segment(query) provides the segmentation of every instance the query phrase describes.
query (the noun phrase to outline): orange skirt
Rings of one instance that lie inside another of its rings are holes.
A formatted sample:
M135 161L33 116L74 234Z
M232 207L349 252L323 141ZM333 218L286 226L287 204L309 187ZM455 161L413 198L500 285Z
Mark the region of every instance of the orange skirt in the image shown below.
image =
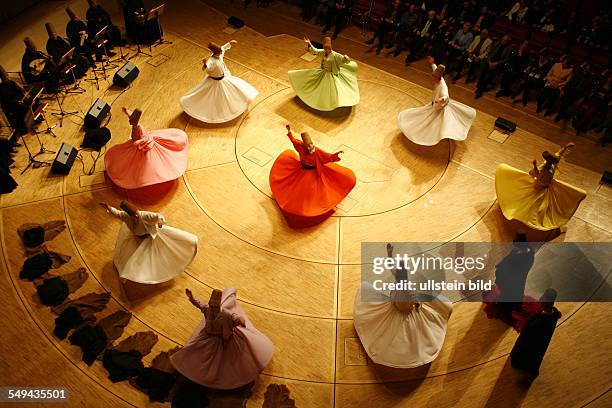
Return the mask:
M294 215L306 217L315 217L329 212L347 196L356 184L355 174L349 169L334 163L328 163L317 169L305 169L302 165L297 154L291 150L285 150L276 160L271 169L269 179L271 190L279 206L284 212Z

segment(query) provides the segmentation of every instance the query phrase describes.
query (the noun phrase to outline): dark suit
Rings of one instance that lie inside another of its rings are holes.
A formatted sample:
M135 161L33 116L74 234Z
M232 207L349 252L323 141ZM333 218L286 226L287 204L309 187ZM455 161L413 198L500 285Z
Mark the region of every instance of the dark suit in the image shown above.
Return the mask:
M498 41L491 46L488 59L481 62L481 69L479 79L477 85L477 93L482 93L486 91L489 84L503 69L511 54L513 47L511 43L504 45ZM492 67L489 63L497 63Z
M524 370L535 376L539 375L539 369L556 327L557 322L561 315L557 309L553 308L553 314L539 313L529 318L525 324L510 354L511 364L514 368Z

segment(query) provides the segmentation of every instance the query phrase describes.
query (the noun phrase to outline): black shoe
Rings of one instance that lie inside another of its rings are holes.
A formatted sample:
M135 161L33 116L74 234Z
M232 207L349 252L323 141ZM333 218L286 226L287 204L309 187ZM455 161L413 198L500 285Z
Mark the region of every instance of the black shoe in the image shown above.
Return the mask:
M461 75L458 73L457 73L452 77L452 81L455 82L460 79Z
M469 83L473 82L474 79L471 77L467 77L465 81L465 84L469 84Z
M372 37L372 38L366 41L365 43L369 45L372 45L374 42L376 38L377 37Z
M376 55L379 55L381 51L380 47L379 49L378 47L376 50Z
M478 99L482 97L482 92L480 91L476 91L475 95L475 99Z
M392 48L393 47L393 43L390 43L386 45L385 48L388 49Z
M338 38L338 34L335 34L335 32L332 36L332 40L336 40Z
M536 113L540 113L542 111L542 107L541 106L537 106L536 111Z
M111 51L109 51L107 52L108 56L108 57L112 57L116 56L116 53Z
M397 57L401 52L400 50L394 49L392 53L393 57Z
M522 100L522 106L525 107L526 107L527 104L529 102L525 100Z
M550 110L546 110L544 114L545 117L550 116L552 113L552 111Z

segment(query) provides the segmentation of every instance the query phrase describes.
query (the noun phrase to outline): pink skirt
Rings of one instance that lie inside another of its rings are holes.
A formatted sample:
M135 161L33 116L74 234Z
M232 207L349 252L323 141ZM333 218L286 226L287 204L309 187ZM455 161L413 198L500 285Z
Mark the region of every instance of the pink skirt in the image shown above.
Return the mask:
M210 335L204 330L206 319L202 320L184 347L171 356L171 362L178 372L192 381L207 387L218 389L234 389L253 382L270 361L274 352L274 346L268 338L254 327L237 301L235 288L229 287L224 290L222 300L222 308L225 312L245 318L246 327L237 326L233 328L231 337L225 339L220 335Z
M188 141L187 134L178 128L148 131L148 136L153 138L154 142L149 150L139 149L132 139L109 149L105 156L105 165L107 174L114 184L125 189L134 189L177 179L186 171L188 160Z

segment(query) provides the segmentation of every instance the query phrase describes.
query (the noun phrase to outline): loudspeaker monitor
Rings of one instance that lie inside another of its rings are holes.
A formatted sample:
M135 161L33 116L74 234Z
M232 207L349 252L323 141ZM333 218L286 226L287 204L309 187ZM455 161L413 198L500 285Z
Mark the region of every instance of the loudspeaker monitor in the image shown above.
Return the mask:
M91 107L85 116L84 121L85 127L90 128L96 128L100 127L103 121L110 112L110 105L101 99L99 97Z
M51 172L55 174L59 174L68 175L73 165L77 155L77 150L71 145L64 142L58 152L55 159L52 164Z
M136 78L139 74L139 70L136 65L128 61L116 72L113 78L113 84L120 87L125 88L129 86Z
M239 18L234 16L230 16L228 19L228 24L238 29L243 27L245 24L243 20Z

